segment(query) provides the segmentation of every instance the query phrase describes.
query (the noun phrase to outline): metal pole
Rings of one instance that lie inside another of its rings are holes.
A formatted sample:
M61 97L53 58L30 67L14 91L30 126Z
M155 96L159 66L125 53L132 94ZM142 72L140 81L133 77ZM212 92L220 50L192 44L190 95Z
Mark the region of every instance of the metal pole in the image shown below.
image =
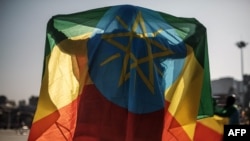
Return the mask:
M244 78L244 65L243 52L243 48L244 47L240 48L241 52L241 71L242 81Z
M240 41L236 43L237 47L240 48L241 52L241 68L242 82L243 80L244 76L243 78L244 72L244 66L243 62L244 64L243 59L243 48L247 46L248 43L247 43L243 41Z
M243 103L244 108L246 105L246 96L245 92L244 79L244 69L243 54L243 48L247 46L248 43L247 43L243 41L240 41L236 43L237 47L240 49L241 53L241 69L242 81L242 85L241 86L242 90L243 102L242 100Z

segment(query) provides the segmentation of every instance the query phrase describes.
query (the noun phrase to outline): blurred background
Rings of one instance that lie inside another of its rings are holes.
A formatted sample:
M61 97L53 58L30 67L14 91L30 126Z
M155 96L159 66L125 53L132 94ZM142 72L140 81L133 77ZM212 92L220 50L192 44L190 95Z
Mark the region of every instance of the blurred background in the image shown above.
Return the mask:
M52 1L46 0L41 1L23 0L22 1L16 0L1 0L0 3L0 130L0 140L10 139L17 140L27 140L28 130L31 125L39 95L42 73L44 52L46 28L48 20L53 16L59 14L68 14L87 10L95 8L113 5L128 4L140 6L167 13L179 17L186 17L195 18L203 24L207 29L208 46L210 67L211 85L212 93L216 106L223 107L227 96L232 94L236 95L236 103L239 108L241 116L241 124L249 124L249 120L250 114L249 110L250 104L250 48L248 44L250 39L250 20L249 16L250 10L250 0L212 0L208 1L194 0L185 1L179 0L172 1L170 0L161 0L153 1L147 0L143 1L137 0L112 0L106 1L84 0L76 0L72 1L66 0L56 0Z

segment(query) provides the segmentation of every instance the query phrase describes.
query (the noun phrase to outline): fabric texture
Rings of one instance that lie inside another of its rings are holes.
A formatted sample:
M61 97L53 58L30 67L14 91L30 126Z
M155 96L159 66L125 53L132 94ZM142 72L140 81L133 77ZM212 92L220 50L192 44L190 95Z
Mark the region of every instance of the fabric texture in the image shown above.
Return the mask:
M53 16L49 21L47 27L44 66L42 81L39 100L29 137L29 141L57 140L92 141L187 141L195 140L212 141L222 140L223 125L213 117L213 106L211 94L209 63L207 44L206 28L200 22L193 18L183 18L137 6L127 5L118 5L90 10L73 14Z

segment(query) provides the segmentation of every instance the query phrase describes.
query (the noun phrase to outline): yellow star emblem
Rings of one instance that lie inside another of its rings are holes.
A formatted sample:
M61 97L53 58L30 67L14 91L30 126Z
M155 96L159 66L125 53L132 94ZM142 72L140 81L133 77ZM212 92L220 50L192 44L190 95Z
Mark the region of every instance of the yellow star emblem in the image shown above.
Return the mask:
M116 19L122 26L124 28L128 30L128 32L114 33L104 34L102 35L102 39L106 40L106 41L114 46L124 52L125 55L123 59L123 64L119 81L119 86L121 86L130 76L130 72L127 72L127 67L130 67L130 69L136 69L136 71L145 84L152 93L154 93L154 77L153 72L155 67L159 74L160 73L161 73L158 68L154 65L154 58L157 58L167 56L174 53L172 51L160 43L149 38L155 37L163 31L164 30L160 29L152 33L148 33L146 29L145 23L143 18L141 12L138 12L138 14L136 17L131 30L129 30L129 26L118 16L117 15ZM147 52L148 56L147 56L140 58L136 58L136 57L131 50L131 46L133 42L132 42L134 38L139 38L145 40ZM118 53L111 56L105 60L100 64L102 66L106 64L115 59L119 58L121 55ZM117 41L112 38L116 38L118 37L128 37L129 39L127 45L124 45ZM143 63L148 63L148 68L149 76L145 75L139 65ZM152 52L152 47L156 47L160 49L160 51L155 53ZM142 32L142 33L139 34L135 32L137 28L141 28ZM131 60L132 58L133 63L128 66L129 60Z

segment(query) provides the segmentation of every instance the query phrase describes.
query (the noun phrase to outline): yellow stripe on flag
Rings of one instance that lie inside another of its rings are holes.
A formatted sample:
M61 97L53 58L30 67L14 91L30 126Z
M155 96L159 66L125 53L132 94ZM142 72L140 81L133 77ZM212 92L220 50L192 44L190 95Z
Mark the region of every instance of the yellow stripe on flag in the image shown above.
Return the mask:
M223 134L223 125L226 123L224 122L228 119L224 118L215 116L207 118L206 118L196 121L198 122L217 132L220 134Z
M82 88L80 87L87 83L92 83L88 74L87 57L87 53L86 42L90 35L90 33L80 36L69 39L64 40L55 46L52 51L50 55L46 59L46 66L45 71L42 82L39 99L38 106L33 122L43 118L51 114L57 110L69 104L78 97L79 93L80 93ZM79 57L82 58L81 61L77 61Z
M181 73L180 76L170 88L166 90L165 95L165 99L170 102L170 104L168 110L171 114L179 123L183 128L191 139L193 138L195 130L195 125L199 108L201 92L202 88L203 76L203 69L202 67L196 59L194 55L193 49L190 46L186 45L187 47L187 54L185 64Z

